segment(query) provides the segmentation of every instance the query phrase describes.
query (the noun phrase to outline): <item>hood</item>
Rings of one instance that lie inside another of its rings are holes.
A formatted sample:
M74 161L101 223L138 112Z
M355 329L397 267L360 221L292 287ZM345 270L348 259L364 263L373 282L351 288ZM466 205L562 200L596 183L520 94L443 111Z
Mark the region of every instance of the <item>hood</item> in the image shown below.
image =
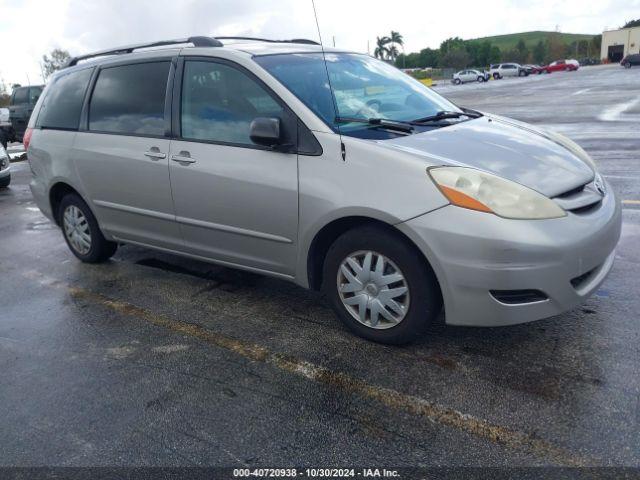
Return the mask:
M423 157L432 165L450 165L476 168L522 184L547 196L552 197L585 184L593 180L595 174L589 163L587 154L570 141L563 141L563 137L556 135L526 124L495 116L486 116L418 134L380 141L381 144Z

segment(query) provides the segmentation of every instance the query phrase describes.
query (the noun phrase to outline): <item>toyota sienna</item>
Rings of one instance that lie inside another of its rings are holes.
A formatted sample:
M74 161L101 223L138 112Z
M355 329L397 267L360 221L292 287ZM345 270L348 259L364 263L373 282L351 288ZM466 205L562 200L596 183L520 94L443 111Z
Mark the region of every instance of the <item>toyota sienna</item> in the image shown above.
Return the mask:
M583 149L564 136L508 118L459 107L395 68L366 55L322 47L308 40L270 41L257 39L193 37L186 39L125 47L74 58L50 80L31 117L24 141L33 174L31 189L40 210L60 227L71 252L83 262L102 262L112 256L119 244L132 244L291 280L304 287L322 290L338 316L354 333L378 342L401 343L417 338L444 308L446 324L501 327L548 317L574 308L597 289L611 269L621 226L621 210L616 196Z

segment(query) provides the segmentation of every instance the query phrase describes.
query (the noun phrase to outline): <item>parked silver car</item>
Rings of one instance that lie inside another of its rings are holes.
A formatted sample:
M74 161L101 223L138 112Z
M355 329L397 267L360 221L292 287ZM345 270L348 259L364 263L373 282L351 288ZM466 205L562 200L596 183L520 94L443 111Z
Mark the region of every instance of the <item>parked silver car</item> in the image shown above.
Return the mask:
M489 80L489 73L476 70L472 69L466 69L453 74L452 83L458 85L463 83L474 82L485 82Z
M129 243L291 280L304 287L323 290L338 316L357 334L379 342L400 343L415 339L444 307L447 324L489 326L516 324L551 316L575 307L598 288L611 268L621 228L620 203L585 151L565 137L514 120L460 108L400 71L369 56L332 49L325 51L311 41L270 42L197 37L179 41L193 45L143 51L134 46L74 59L50 81L33 114L25 138L33 176L30 188L42 212L59 225L72 252L83 262L100 262L113 255L119 243Z
M491 64L489 74L495 79L501 79L505 77L522 76L528 76L529 74L526 68L516 63L503 63L492 65Z

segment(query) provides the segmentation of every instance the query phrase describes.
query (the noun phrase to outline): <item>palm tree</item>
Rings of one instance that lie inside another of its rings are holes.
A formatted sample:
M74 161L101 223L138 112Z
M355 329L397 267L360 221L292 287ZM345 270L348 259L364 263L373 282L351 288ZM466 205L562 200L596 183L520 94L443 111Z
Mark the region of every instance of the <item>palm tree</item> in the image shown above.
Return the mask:
M389 52L387 45L390 41L389 37L384 36L382 37L376 37L376 47L374 51L374 55L376 58L383 59L388 58Z
M398 45L402 47L404 54L404 45L403 36L398 32L392 30L389 39L389 43L393 44L390 49L390 56L394 62L399 53L395 45Z
M403 37L400 33L395 31L391 31L390 42L390 43L397 44L401 46L403 46L404 42L403 41Z
M399 54L399 52L395 44L392 44L390 48L389 46L387 49L389 58L393 61L395 62L395 61Z

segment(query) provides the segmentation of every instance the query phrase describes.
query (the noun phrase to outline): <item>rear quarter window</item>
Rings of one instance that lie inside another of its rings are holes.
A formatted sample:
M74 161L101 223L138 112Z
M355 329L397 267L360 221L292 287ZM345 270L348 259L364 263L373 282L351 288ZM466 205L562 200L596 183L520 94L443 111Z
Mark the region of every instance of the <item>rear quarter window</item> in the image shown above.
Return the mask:
M73 130L77 130L79 126L81 112L85 94L88 86L93 68L70 72L57 76L49 87L39 112L36 127L55 129Z

